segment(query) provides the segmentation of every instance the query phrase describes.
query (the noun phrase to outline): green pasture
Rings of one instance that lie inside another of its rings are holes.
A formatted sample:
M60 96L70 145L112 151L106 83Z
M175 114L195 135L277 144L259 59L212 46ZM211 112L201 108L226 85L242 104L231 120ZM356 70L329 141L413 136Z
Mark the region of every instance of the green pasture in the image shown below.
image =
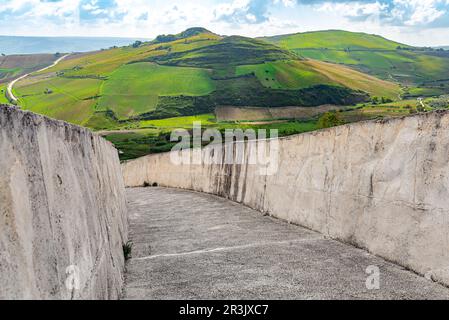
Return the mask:
M304 64L300 61L277 61L256 65L250 65L238 66L236 69L236 75L240 76L253 73L265 87L276 89L298 89L305 88L320 84L333 84L330 80L312 68Z
M206 95L210 93L215 89L208 70L195 68L162 66L151 63L144 62L124 65L117 69L103 85L101 91L101 97L99 100L99 110L112 110L119 119L126 119L143 113L152 111L156 109L159 96L197 96Z
M20 105L23 109L28 110L73 123L83 125L92 115L94 111L95 99L99 92L101 81L93 79L70 79L58 78L48 78L42 81L36 82L30 82L24 81L18 84L14 89L15 94L18 96Z
M0 104L8 104L9 102L7 98L6 99L7 84L0 84Z

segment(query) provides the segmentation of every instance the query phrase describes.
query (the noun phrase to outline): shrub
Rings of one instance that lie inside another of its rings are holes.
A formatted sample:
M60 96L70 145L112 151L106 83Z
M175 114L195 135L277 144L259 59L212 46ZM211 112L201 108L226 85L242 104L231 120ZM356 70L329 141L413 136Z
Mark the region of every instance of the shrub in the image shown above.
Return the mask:
M133 48L137 48L141 46L142 45L142 41L135 41L132 45Z
M123 244L123 251L126 262L127 261L132 258L132 254L133 242L131 241L129 241L125 244Z
M334 111L332 112L328 112L322 115L318 121L318 127L321 129L328 128L341 125L345 123L341 116L340 112L336 112Z

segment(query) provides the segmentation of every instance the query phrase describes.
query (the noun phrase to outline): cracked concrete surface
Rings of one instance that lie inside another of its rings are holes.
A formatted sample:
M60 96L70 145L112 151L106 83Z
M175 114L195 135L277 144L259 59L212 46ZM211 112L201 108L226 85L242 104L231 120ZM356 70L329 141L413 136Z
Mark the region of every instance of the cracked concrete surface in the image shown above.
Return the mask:
M122 245L127 241L128 227L125 192L118 155L113 145L87 129L3 105L0 109L0 300L19 300L24 299L51 300L118 299L122 291L125 262ZM79 283L79 291L72 283Z
M303 226L337 240L366 249L375 254L424 276L424 274L449 287L449 164L448 160L449 148L449 110L419 114L408 117L362 122L286 137L279 139L279 146L259 140L257 148L253 143L239 143L207 146L202 149L202 166L185 162L177 166L172 157L177 153L154 154L124 163L122 167L126 187L140 187L147 183L214 194L226 198L277 218ZM270 165L263 161L252 161L259 156L260 149L271 155ZM228 160L236 155L237 146L243 147L237 155L244 155L242 165L239 156L234 164ZM274 168L278 164L278 171L264 172L267 167Z
M133 258L128 262L124 298L129 299L308 299L449 299L449 289L357 248L325 238L318 233L271 218L262 216L259 212L215 196L173 189L153 188L127 189L131 238L134 243ZM368 266L378 266L380 270L380 290L367 290L366 284Z

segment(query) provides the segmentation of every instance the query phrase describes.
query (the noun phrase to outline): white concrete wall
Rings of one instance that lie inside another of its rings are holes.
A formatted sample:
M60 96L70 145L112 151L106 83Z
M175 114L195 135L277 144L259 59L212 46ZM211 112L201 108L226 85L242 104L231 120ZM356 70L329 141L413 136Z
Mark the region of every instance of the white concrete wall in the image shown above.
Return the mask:
M256 165L230 165L176 166L171 163L169 154L152 155L123 164L125 184L130 187L142 186L144 182L157 183L162 186L181 188L216 194L247 205L262 212L320 232L328 236L365 249L449 286L449 113L437 112L410 117L376 122L364 122L285 138L280 141L280 168L276 175L260 176ZM203 152L203 157L212 158L212 152L207 147ZM249 148L246 159L255 149Z
M121 292L124 267L122 244L127 241L127 218L123 179L116 150L110 143L85 129L26 112L0 107L0 299L117 299ZM69 290L65 284L67 277L79 270L79 290Z

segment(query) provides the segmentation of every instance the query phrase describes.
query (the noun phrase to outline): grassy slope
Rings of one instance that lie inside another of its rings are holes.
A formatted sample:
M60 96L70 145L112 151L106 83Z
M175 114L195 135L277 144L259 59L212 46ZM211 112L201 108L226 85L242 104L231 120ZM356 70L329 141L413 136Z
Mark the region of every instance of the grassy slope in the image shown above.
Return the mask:
M262 64L237 66L236 70L236 75L242 75L254 73L262 84L266 87L274 89L299 89L321 84L335 84L329 79L318 72L312 67L306 65L304 61L292 60L283 61L270 62Z
M238 66L236 70L236 75L254 73L264 86L275 89L299 89L320 84L337 84L348 87L355 90L361 90L369 93L374 96L382 96L397 99L400 89L399 85L370 76L340 65L326 63L313 60L305 61L281 61L255 65Z
M160 66L156 64L143 62L134 64L124 65L118 68L104 84L100 93L101 97L99 100L99 110L103 110L112 109L119 119L126 119L147 112L155 110L157 105L159 96L196 95L206 95L210 93L214 90L214 85L207 70L203 69L178 67L172 67Z
M305 62L305 64L313 68L333 81L347 87L368 92L373 96L384 96L393 99L397 99L400 91L400 86L392 82L381 80L375 77L364 74L349 68L334 64L311 60Z
M353 66L360 70L385 79L394 79L404 84L419 85L427 85L426 82L441 79L446 79L449 68L449 58L436 56L420 50L378 36L361 33L354 33L343 31L332 31L325 31L304 33L274 37L262 38L265 40L290 50L303 57L334 63L340 63ZM398 50L398 47L412 49L414 50Z
M0 104L8 104L9 102L7 98L6 99L6 95L7 85L5 84L0 84Z
M19 97L20 104L23 109L29 110L52 117L69 121L76 124L84 125L86 121L94 112L95 100L93 97L97 96L99 92L101 81L96 79L70 79L56 77L52 78L45 78L39 81L35 78L22 80L15 88L15 92ZM45 94L47 89L52 90L51 94Z

